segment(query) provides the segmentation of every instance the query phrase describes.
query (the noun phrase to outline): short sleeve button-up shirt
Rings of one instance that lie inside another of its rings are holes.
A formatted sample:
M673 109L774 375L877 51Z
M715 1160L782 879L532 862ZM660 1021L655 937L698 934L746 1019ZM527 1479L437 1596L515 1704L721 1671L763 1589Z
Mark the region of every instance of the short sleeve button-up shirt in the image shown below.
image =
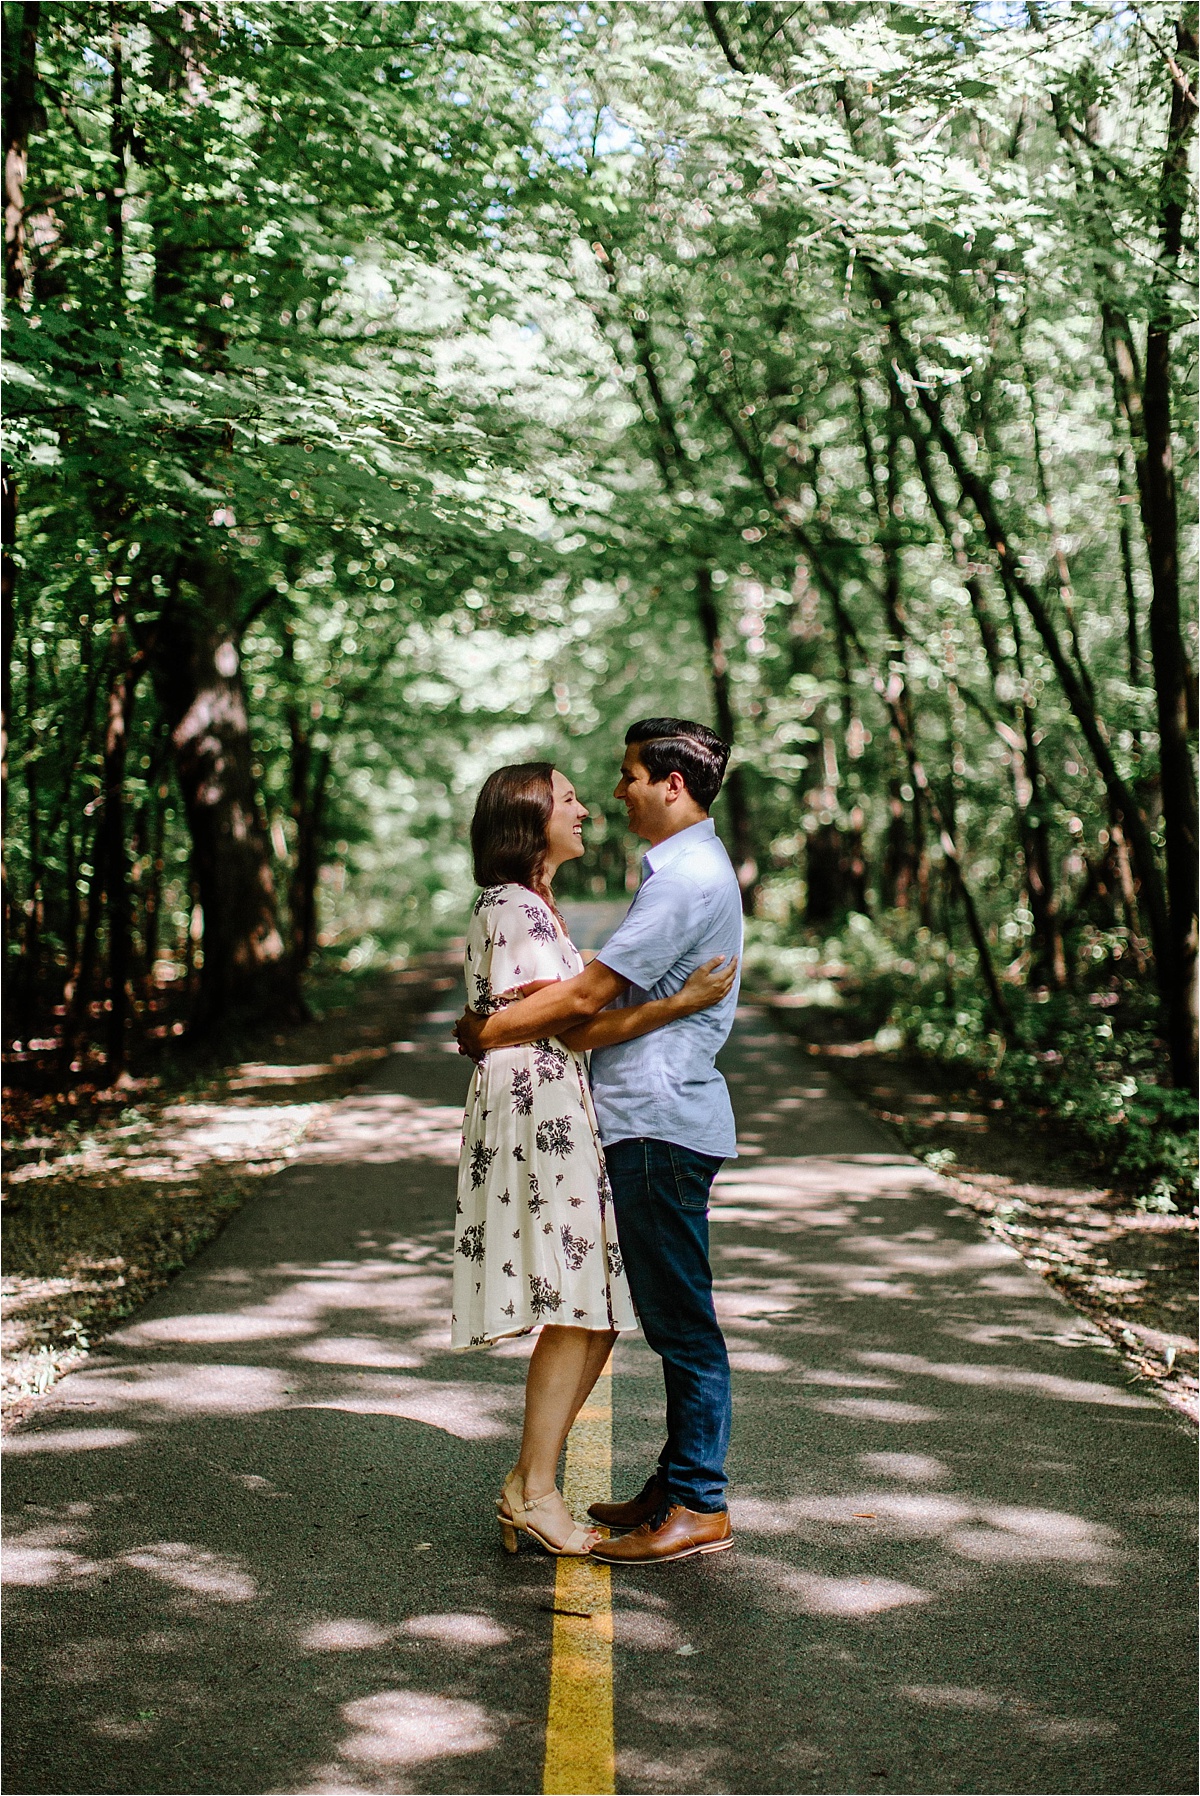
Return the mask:
M741 958L743 937L741 896L732 864L710 818L702 820L651 848L643 858L644 879L626 917L597 958L631 983L620 1004L633 1005L677 992L696 968L716 955ZM728 1089L713 1060L730 1033L737 1006L737 983L721 1003L631 1041L592 1051L591 1064L593 1093L603 1143L645 1137L669 1141L722 1159L736 1155L736 1130Z

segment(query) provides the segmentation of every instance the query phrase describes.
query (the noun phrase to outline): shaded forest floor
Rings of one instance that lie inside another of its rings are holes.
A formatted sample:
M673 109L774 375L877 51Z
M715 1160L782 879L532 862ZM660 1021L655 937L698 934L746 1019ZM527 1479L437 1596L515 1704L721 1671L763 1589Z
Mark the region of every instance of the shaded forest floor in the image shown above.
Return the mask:
M877 1049L872 1039L857 1040L852 1011L815 1011L784 1006L775 1012L810 1055L826 1066L878 1118L894 1127L910 1150L944 1174L958 1198L1111 1338L1126 1360L1131 1378L1153 1389L1177 1411L1200 1420L1197 1325L1198 1221L1196 1214L1154 1214L1135 1208L1125 1195L1104 1184L1074 1141L1047 1121L1015 1114L1000 1098L943 1063Z
M117 1089L76 1088L72 1101L5 1086L3 1109L5 1173L3 1203L4 1272L0 1285L0 1414L9 1428L103 1336L179 1272L254 1192L258 1180L283 1166L309 1130L404 1033L405 1022L425 1014L457 981L457 956L430 955L400 973L313 986L314 1018L298 1027L244 1035L234 1055L177 1055L152 1077L149 1060Z
M307 1132L405 1032L406 1021L427 1013L457 981L457 956L430 956L402 972L314 988L314 1003L324 1013L295 1029L246 1037L225 1063L178 1058L158 1080L145 1078L120 1091L78 1092L72 1105L9 1088L4 1093L5 1184L1 1402L6 1427L19 1418L108 1331L172 1278L254 1192L257 1180L281 1168ZM1102 1184L1071 1143L1047 1124L1012 1115L995 1096L962 1081L945 1065L878 1051L871 1040L856 1040L852 1013L778 1008L775 1015L878 1117L895 1127L909 1149L939 1168L960 1198L1107 1334L1123 1353L1131 1376L1183 1413L1197 1417L1196 1216L1146 1214Z

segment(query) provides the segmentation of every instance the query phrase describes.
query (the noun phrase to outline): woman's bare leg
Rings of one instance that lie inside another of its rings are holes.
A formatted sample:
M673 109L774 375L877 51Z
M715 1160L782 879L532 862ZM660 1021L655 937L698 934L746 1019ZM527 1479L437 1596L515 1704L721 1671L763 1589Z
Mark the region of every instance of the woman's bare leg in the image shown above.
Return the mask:
M604 1364L611 1347L610 1332L549 1325L542 1330L529 1363L521 1454L515 1469L523 1481L526 1497L533 1500L555 1490L559 1457L571 1425ZM560 1498L538 1508L538 1527L559 1545L575 1525Z
M618 1337L617 1330L604 1331L589 1331L589 1353L577 1391L568 1431L591 1393L598 1379Z

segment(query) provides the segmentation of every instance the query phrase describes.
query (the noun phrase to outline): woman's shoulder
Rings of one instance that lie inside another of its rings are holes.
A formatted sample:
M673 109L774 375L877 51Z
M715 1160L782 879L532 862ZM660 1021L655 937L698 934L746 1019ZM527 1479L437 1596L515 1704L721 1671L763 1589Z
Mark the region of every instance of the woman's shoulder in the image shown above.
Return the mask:
M473 907L472 915L477 918L489 911L493 911L513 904L522 898L529 899L534 895L525 888L515 883L484 888L479 892Z

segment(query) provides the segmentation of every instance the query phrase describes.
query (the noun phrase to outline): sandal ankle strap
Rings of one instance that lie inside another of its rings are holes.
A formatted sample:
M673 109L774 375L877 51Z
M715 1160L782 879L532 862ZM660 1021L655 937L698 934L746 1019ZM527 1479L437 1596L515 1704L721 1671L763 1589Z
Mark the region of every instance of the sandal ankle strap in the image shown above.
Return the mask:
M552 1497L561 1495L555 1487L538 1498L524 1498L524 1507L526 1511L534 1510L546 1502Z

